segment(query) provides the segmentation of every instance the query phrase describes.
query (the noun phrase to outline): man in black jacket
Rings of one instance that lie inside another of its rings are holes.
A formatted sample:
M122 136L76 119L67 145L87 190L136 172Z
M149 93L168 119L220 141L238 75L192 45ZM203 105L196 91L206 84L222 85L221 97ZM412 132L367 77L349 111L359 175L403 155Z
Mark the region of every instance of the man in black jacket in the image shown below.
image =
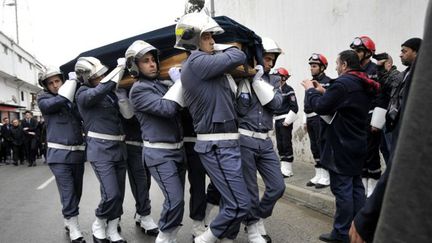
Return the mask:
M359 59L353 50L342 51L338 56L336 69L339 76L326 91L319 83L308 80L304 80L302 84L306 90L306 100L314 112L322 116L326 123L323 134L321 148L321 158L322 166L330 171L330 188L336 199L336 210L332 232L328 234L322 234L318 239L328 242L349 242L348 231L352 220L355 214L364 204L365 200L364 189L361 179L362 167L366 157L367 138L366 132L368 109L373 95L379 88L379 84L368 78L366 74L361 71Z
M22 120L21 125L25 134L24 140L25 156L29 167L34 166L36 166L36 161L35 163L36 158L37 142L37 134L36 134L38 122L33 117L33 115L31 111L25 111L25 118Z
M392 145L390 151L390 158L385 172L379 180L375 190L369 198L367 202L361 210L355 216L350 231L351 242L357 243L368 242L372 242L374 237L375 231L380 215L381 208L388 179L394 154L400 126L400 117L402 116L409 89L411 84L412 74L414 73L415 61L422 42L421 38L411 38L403 43L401 46L401 55L400 53L401 62L408 67L403 73L403 80L398 86L392 94L386 117L386 126L388 130L392 130Z
M3 163L8 164L7 159L7 157L11 155L11 149L12 143L11 145L12 140L11 133L11 129L12 125L9 123L9 119L8 117L4 117L3 120L3 124L1 128L2 145L1 148L1 158L3 161Z
M16 167L18 164L18 160L20 160L20 164L23 164L24 156L24 137L25 135L23 130L18 119L14 119L12 123L11 132L13 155L13 163Z

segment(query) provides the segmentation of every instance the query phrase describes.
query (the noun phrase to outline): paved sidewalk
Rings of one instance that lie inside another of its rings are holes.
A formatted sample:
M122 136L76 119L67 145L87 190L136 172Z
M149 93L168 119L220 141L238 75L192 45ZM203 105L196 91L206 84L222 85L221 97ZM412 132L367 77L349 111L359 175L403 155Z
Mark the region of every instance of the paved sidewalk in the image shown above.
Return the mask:
M286 189L283 198L305 206L315 210L329 216L333 217L335 208L335 202L334 197L330 191L330 188L328 187L321 189L317 189L314 187L307 187L306 184L314 175L315 172L313 164L309 164L302 162L295 161L293 164L293 168L294 176L285 179ZM265 186L261 180L259 182L261 187Z

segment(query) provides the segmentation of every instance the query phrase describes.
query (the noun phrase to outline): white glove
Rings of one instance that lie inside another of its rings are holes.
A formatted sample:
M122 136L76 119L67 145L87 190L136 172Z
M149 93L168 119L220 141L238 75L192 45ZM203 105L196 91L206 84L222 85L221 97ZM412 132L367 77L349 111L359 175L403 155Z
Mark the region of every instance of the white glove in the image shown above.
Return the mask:
M109 81L113 81L114 82L118 85L123 76L125 68L125 65L124 58L119 58L118 60L117 58L118 66L115 68L99 82L101 83L105 83Z
M123 56L122 58L118 58L117 61L117 66L121 66L125 67L126 65L126 60Z
M77 80L77 77L75 72L69 72L68 75L68 79L71 80Z
M253 69L257 70L257 72L254 77L253 79L254 81L260 79L262 78L260 77L262 77L264 73L264 69L262 65L258 65Z
M122 88L118 88L120 89L115 90L115 93L119 100L126 99L128 99L127 94L127 93L126 89Z
M127 92L126 89L122 88L118 88L120 89L115 90L115 93L118 98L118 102L119 110L122 116L126 119L131 119L134 115L134 110L132 105L130 101L127 96Z
M177 82L179 79L180 81L181 75L181 71L180 73L181 69L178 67L171 67L168 72L169 75L172 81Z
M58 95L62 96L69 100L71 102L73 102L75 93L77 87L77 83L76 80L66 80L63 85L59 88L58 93Z
M225 51L225 50L230 48L233 47L234 47L234 45L224 44L219 44L215 43L213 47L214 49L214 51Z

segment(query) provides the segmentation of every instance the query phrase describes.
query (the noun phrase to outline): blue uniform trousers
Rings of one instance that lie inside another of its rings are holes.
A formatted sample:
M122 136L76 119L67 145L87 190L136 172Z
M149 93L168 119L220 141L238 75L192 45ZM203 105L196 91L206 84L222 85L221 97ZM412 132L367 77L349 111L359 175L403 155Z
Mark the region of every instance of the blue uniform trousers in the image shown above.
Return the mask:
M354 217L358 211L362 208L364 204L366 199L365 192L360 175L356 176L348 176L335 173L330 170L330 188L336 200L336 210L334 220L332 235L337 238L347 242L348 238L348 233L352 222Z
M202 164L198 154L194 149L195 143L193 142L185 142L184 145L185 148L188 173L188 178L190 186L189 217L194 220L198 220L200 221L204 220L207 203L210 203L215 205L219 205L220 201L220 193L214 186L210 181L207 187L207 194L206 191L206 171Z
M184 210L184 188L185 178L184 153L183 149L174 150L168 149L164 149L144 148L144 153L145 161L152 176L159 186L165 198L158 225L161 231L167 231L180 226L183 218Z
M84 168L84 163L69 164L59 163L50 163L49 166L51 170L55 177L57 186L60 196L62 207L62 213L64 218L68 219L75 216L79 215L79 204L81 197L82 193L82 189Z
M92 161L91 164L96 175L100 183L101 200L96 211L96 216L103 219L112 220L117 218L121 216L123 212L122 207L124 196L125 188L126 166L126 161Z
M146 166L142 161L142 147L133 145L127 144L127 169L130 187L131 187L131 191L135 199L135 203L136 211L139 215L144 216L151 214L151 207L149 197L150 182L151 180L150 174Z
M292 162L293 162L294 159L293 154L292 139L292 135L293 125L287 126L283 126L283 119L278 119L275 123L277 147L279 155L281 161Z
M307 121L307 130L309 137L310 142L310 146L313 157L316 164L315 167L318 168L322 168L322 167L320 163L320 117L321 116L317 115L306 119L308 120Z
M246 224L249 225L256 223L261 218L266 218L272 215L273 209L278 199L283 195L285 188L284 179L280 167L280 163L276 154L273 149L273 145L270 139L263 140L248 137L244 139L240 138L241 144L241 154L243 174L251 199L251 208L246 219ZM265 191L260 201L259 190L257 182L257 170L260 174L265 184ZM243 144L243 141L248 141L248 143L252 143L259 148L252 148L246 144Z
M214 235L219 238L224 238L235 239L239 231L241 223L249 211L250 207L250 197L244 180L241 166L240 149L239 147L221 147L213 146L209 152L203 153L199 153L202 162L209 176L221 195L220 209L219 213L210 225L211 230Z

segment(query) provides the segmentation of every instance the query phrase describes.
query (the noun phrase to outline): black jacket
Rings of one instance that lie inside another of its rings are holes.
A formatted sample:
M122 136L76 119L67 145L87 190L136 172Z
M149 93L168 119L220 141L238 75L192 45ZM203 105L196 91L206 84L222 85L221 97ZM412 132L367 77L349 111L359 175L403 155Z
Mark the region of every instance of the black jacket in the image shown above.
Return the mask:
M365 87L365 82L357 76L350 74L344 74L334 80L324 94L319 93L318 91L312 88L306 91L306 101L313 111L320 115L327 115L334 117L332 122L323 126L321 137L321 164L327 169L339 174L351 176L360 175L366 157L367 139L366 130L369 105L372 97Z
M12 126L11 125L11 130L12 144L16 146L18 146L23 145L24 141L24 139L25 135L23 130L21 126L16 127Z

